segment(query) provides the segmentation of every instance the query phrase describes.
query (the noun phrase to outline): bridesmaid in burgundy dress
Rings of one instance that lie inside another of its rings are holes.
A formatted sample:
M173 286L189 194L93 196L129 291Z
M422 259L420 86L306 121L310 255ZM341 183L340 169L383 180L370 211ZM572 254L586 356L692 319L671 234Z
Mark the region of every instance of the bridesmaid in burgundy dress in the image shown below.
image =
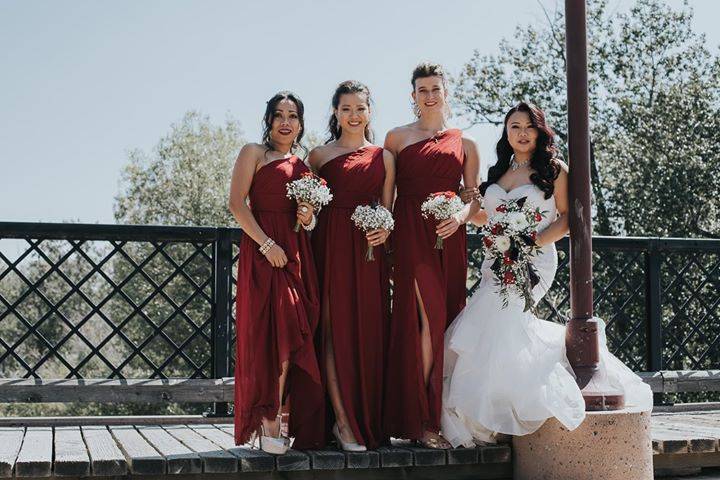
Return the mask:
M236 327L237 341L235 377L235 443L244 444L259 430L261 448L269 453L282 454L289 448L289 439L281 435L281 413L284 406L289 410L289 434L295 437L294 448L316 448L324 446L324 396L314 344L314 335L319 319L319 302L317 280L309 237L305 229L296 234L293 229L298 218L305 227L313 223L312 205L303 204L297 205L286 197L286 184L310 169L293 153L303 134L303 103L291 92L280 92L268 101L264 119L263 144L247 144L242 148L233 170L229 207L244 232L240 245L237 281Z
M450 444L439 434L441 409L444 339L445 329L465 305L467 260L465 222L481 208L474 199L452 218L441 222L421 217L421 204L429 194L442 191L460 191L462 181L470 199L478 185L479 159L476 144L460 130L447 128L446 82L442 66L425 63L417 66L412 75L413 93L417 121L391 130L386 136L385 147L396 156L397 196L394 207L395 227L393 242L395 262L394 273L393 309L389 345L390 356L387 363L384 414L385 433L391 436L418 440L422 445L432 448L451 448ZM444 238L444 248L440 250L434 248L437 234Z
M333 433L340 447L349 451L363 451L367 448L375 448L386 440L382 428L383 374L385 355L385 340L389 322L389 280L383 244L390 233L386 230L376 230L365 234L354 225L350 217L357 206L380 203L390 210L394 191L394 162L390 152L371 144L372 136L369 126L370 114L370 94L366 86L356 81L346 81L339 85L332 99L333 112L329 124L330 138L326 144L311 151L309 161L313 169L326 180L333 194L333 201L319 213L318 226L313 235L313 244L321 289L322 368L335 418ZM373 245L375 261L366 261L365 255L368 244Z

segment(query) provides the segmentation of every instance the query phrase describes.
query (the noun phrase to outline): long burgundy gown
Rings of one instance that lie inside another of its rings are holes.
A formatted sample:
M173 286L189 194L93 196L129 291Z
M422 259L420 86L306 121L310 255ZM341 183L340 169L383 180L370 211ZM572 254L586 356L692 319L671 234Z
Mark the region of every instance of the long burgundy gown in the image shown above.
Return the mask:
M461 130L451 129L430 138L413 143L400 151L396 159L397 195L394 208L395 226L393 237L395 261L394 272L393 309L385 387L384 418L385 433L393 437L419 439L425 431L439 432L440 426L442 388L444 331L465 305L467 264L466 233L463 226L444 242L443 250L435 250L437 220L423 219L420 206L430 193L442 191L459 191L465 158ZM433 364L427 388L424 381L420 337L420 319L415 286L416 280L428 318L432 344Z
M385 176L383 147L369 146L331 159L322 166L319 173L327 182L333 194L333 201L319 213L318 225L312 236L314 250L321 289L321 302L327 302L321 324L323 342L321 369L324 373L326 335L331 334L339 389L343 405L356 441L372 449L384 442L382 426L383 375L385 342L389 320L389 280L383 245L374 247L374 261L365 261L367 241L364 233L354 225L351 216L356 206L380 202Z
M299 158L294 156L270 162L255 173L249 194L250 207L257 222L265 233L283 249L288 259L287 266L275 269L258 250L258 245L247 235L243 235L240 245L237 281L236 320L237 352L235 374L235 444L245 444L254 430L260 427L262 417L274 419L279 409L279 381L283 362L290 361L285 388L286 403L289 407L289 434L295 437L294 449L319 448L324 447L324 396L313 337L319 321L319 301L317 279L309 237L306 231L294 232L296 203L286 197L286 184L310 170Z

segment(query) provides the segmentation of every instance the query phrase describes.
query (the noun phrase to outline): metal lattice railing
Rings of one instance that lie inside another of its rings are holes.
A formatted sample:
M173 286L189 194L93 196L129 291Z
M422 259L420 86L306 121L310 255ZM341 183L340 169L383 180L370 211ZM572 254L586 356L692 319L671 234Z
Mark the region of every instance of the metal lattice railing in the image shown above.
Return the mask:
M177 227L11 223L0 223L0 377L75 378L215 378L231 376L234 366L234 308L236 292L237 246L241 233L238 229ZM596 315L605 320L609 348L636 371L668 369L720 369L720 240L705 240L595 237L593 254ZM540 306L541 317L554 321L563 321L569 309L568 241L558 242L559 264L556 280ZM477 288L482 254L480 238L470 235L468 293Z

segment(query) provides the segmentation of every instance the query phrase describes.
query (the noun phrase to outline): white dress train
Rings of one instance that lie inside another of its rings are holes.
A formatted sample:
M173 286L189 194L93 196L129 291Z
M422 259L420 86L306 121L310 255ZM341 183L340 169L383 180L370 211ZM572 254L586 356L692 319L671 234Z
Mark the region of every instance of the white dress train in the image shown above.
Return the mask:
M555 417L570 430L576 428L585 418L584 402L565 354L565 326L539 319L532 312L523 312L524 301L519 297L511 297L508 307L503 308L490 266L492 262L486 259L481 268L481 283L465 308L452 323L445 334L442 433L453 446L472 446L475 440L494 442L494 433L522 435L534 432L550 417ZM599 320L600 357L599 374L605 376L611 385L624 392L626 406L648 411L652 409L653 399L650 388L607 349L603 322ZM547 212L540 225L540 230L546 228L558 216L554 196L544 199L544 193L533 184L524 185L507 192L496 184L491 184L485 193L485 208L490 212L506 200L527 196L527 202ZM546 245L532 260L541 280L532 292L536 303L544 296L552 283L557 267L557 253L554 245Z

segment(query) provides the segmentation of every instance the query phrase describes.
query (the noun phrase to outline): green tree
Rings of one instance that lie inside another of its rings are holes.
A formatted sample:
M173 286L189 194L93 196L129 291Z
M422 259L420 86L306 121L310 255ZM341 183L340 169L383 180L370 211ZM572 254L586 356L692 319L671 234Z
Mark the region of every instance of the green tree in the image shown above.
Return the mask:
M705 37L692 31L693 12L686 3L678 11L660 0L639 0L625 13L608 12L608 0L589 1L588 23L590 111L593 154L592 182L595 204L596 233L603 234L676 236L717 236L720 232L720 205L715 200L720 193L720 180L714 173L714 151L720 140L720 57L707 49ZM503 40L496 55L482 55L477 51L455 79L457 111L473 124L500 124L505 111L519 100L531 100L544 109L559 138L561 149L566 157L567 116L564 14L559 10L552 12L545 10L546 24L518 26L513 40Z
M123 168L120 192L116 197L115 218L118 223L146 224L231 226L235 224L227 207L231 172L234 161L244 142L239 123L230 118L221 126L214 126L208 117L191 110L177 123L172 125L170 133L161 138L151 155L139 150L129 152L129 163Z

